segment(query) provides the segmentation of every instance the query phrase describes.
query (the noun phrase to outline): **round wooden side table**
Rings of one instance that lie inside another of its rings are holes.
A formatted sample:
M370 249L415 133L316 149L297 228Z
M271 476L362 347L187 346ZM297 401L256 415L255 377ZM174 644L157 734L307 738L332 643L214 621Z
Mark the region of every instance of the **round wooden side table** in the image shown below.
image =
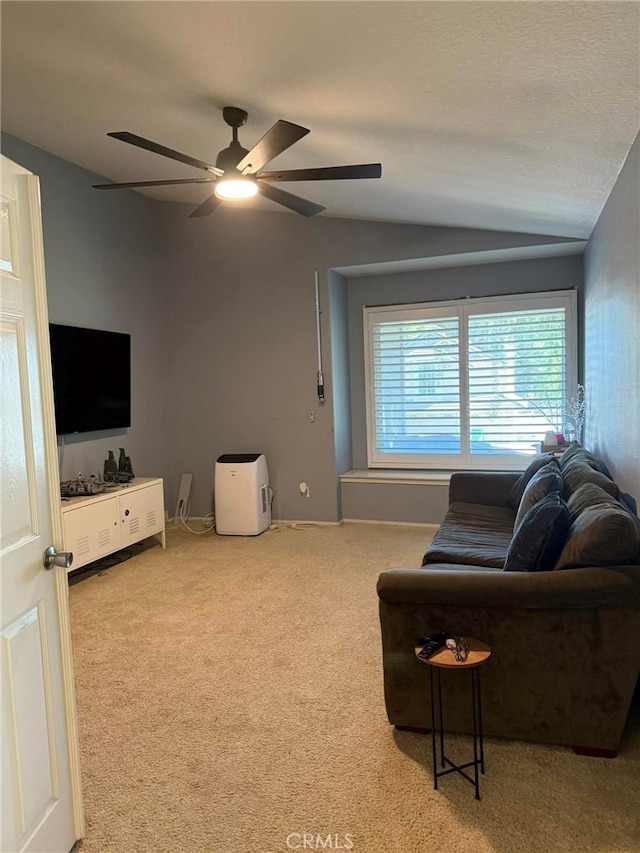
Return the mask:
M444 646L427 658L417 658L430 666L430 691L434 789L438 790L438 779L455 771L475 786L475 798L480 800L478 769L483 775L485 771L483 737L480 674L479 668L491 655L491 648L481 641L473 638L466 638L469 650L465 661L457 661L454 652ZM446 757L444 750L444 731L441 683L441 673L442 669L451 670L469 670L471 679L474 760L458 765ZM474 767L474 777L469 776L464 770ZM446 769L438 770L438 761L437 744L439 740L439 759L441 767ZM415 649L416 657L423 647L417 645ZM436 718L436 707L439 713Z

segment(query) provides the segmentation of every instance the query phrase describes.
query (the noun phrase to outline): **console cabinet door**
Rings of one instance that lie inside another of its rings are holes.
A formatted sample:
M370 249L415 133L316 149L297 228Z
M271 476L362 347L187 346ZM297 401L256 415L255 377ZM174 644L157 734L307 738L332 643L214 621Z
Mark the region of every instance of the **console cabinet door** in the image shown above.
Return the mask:
M120 513L120 547L125 547L153 535L160 533L164 530L164 503L162 483L157 483L146 487L119 494L118 498Z
M107 499L64 512L63 516L65 549L73 552L74 558L71 569L75 569L122 548L117 499Z

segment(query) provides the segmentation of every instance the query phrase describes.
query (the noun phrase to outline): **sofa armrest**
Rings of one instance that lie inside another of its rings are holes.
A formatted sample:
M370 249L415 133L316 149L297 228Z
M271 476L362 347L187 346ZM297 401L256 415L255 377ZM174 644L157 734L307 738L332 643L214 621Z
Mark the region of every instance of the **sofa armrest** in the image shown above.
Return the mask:
M414 654L415 638L437 631L480 639L492 649L491 660L482 669L484 730L487 734L514 739L618 750L640 666L640 647L636 641L640 628L640 566L576 569L525 574L458 566L454 569L442 568L391 570L381 573L378 587L383 660L385 702L389 721L396 726L429 728L432 723L428 700L427 673ZM444 678L447 730L471 733L466 679Z
M512 487L521 474L514 472L456 472L451 475L449 490L449 503L457 502L474 503L504 507L508 506L507 498Z
M452 566L434 563L423 569L393 569L385 571L379 576L377 587L379 598L386 603L416 605L440 605L516 609L583 609L609 607L632 607L640 604L640 568L636 566L593 567L558 571L524 573L485 569L462 565Z

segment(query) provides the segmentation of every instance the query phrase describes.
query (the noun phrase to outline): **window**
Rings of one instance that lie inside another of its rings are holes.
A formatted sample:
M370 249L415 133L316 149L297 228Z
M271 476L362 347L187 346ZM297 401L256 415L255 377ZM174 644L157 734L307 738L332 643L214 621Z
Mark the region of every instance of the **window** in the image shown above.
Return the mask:
M547 293L370 308L364 308L368 459L370 467L431 468L522 468L548 430L562 431L562 402L573 393L577 380L576 357L576 302L573 290Z

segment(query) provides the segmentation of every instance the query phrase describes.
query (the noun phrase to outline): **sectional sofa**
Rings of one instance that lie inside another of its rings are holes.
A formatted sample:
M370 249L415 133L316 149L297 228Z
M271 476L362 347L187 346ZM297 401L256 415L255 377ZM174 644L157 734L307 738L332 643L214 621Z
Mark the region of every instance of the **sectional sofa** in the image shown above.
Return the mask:
M485 734L569 746L582 753L614 757L621 745L628 711L640 669L640 527L632 497L622 495L603 464L585 449L573 445L558 460L549 455L536 457L524 474L461 472L451 476L449 509L419 568L387 570L379 576L378 589L383 652L384 692L389 721L400 728L428 730L431 724L428 696L428 668L415 658L414 639L438 631L480 639L492 646L492 656L482 668L483 717ZM446 730L471 732L470 688L462 672L448 672L442 675Z

